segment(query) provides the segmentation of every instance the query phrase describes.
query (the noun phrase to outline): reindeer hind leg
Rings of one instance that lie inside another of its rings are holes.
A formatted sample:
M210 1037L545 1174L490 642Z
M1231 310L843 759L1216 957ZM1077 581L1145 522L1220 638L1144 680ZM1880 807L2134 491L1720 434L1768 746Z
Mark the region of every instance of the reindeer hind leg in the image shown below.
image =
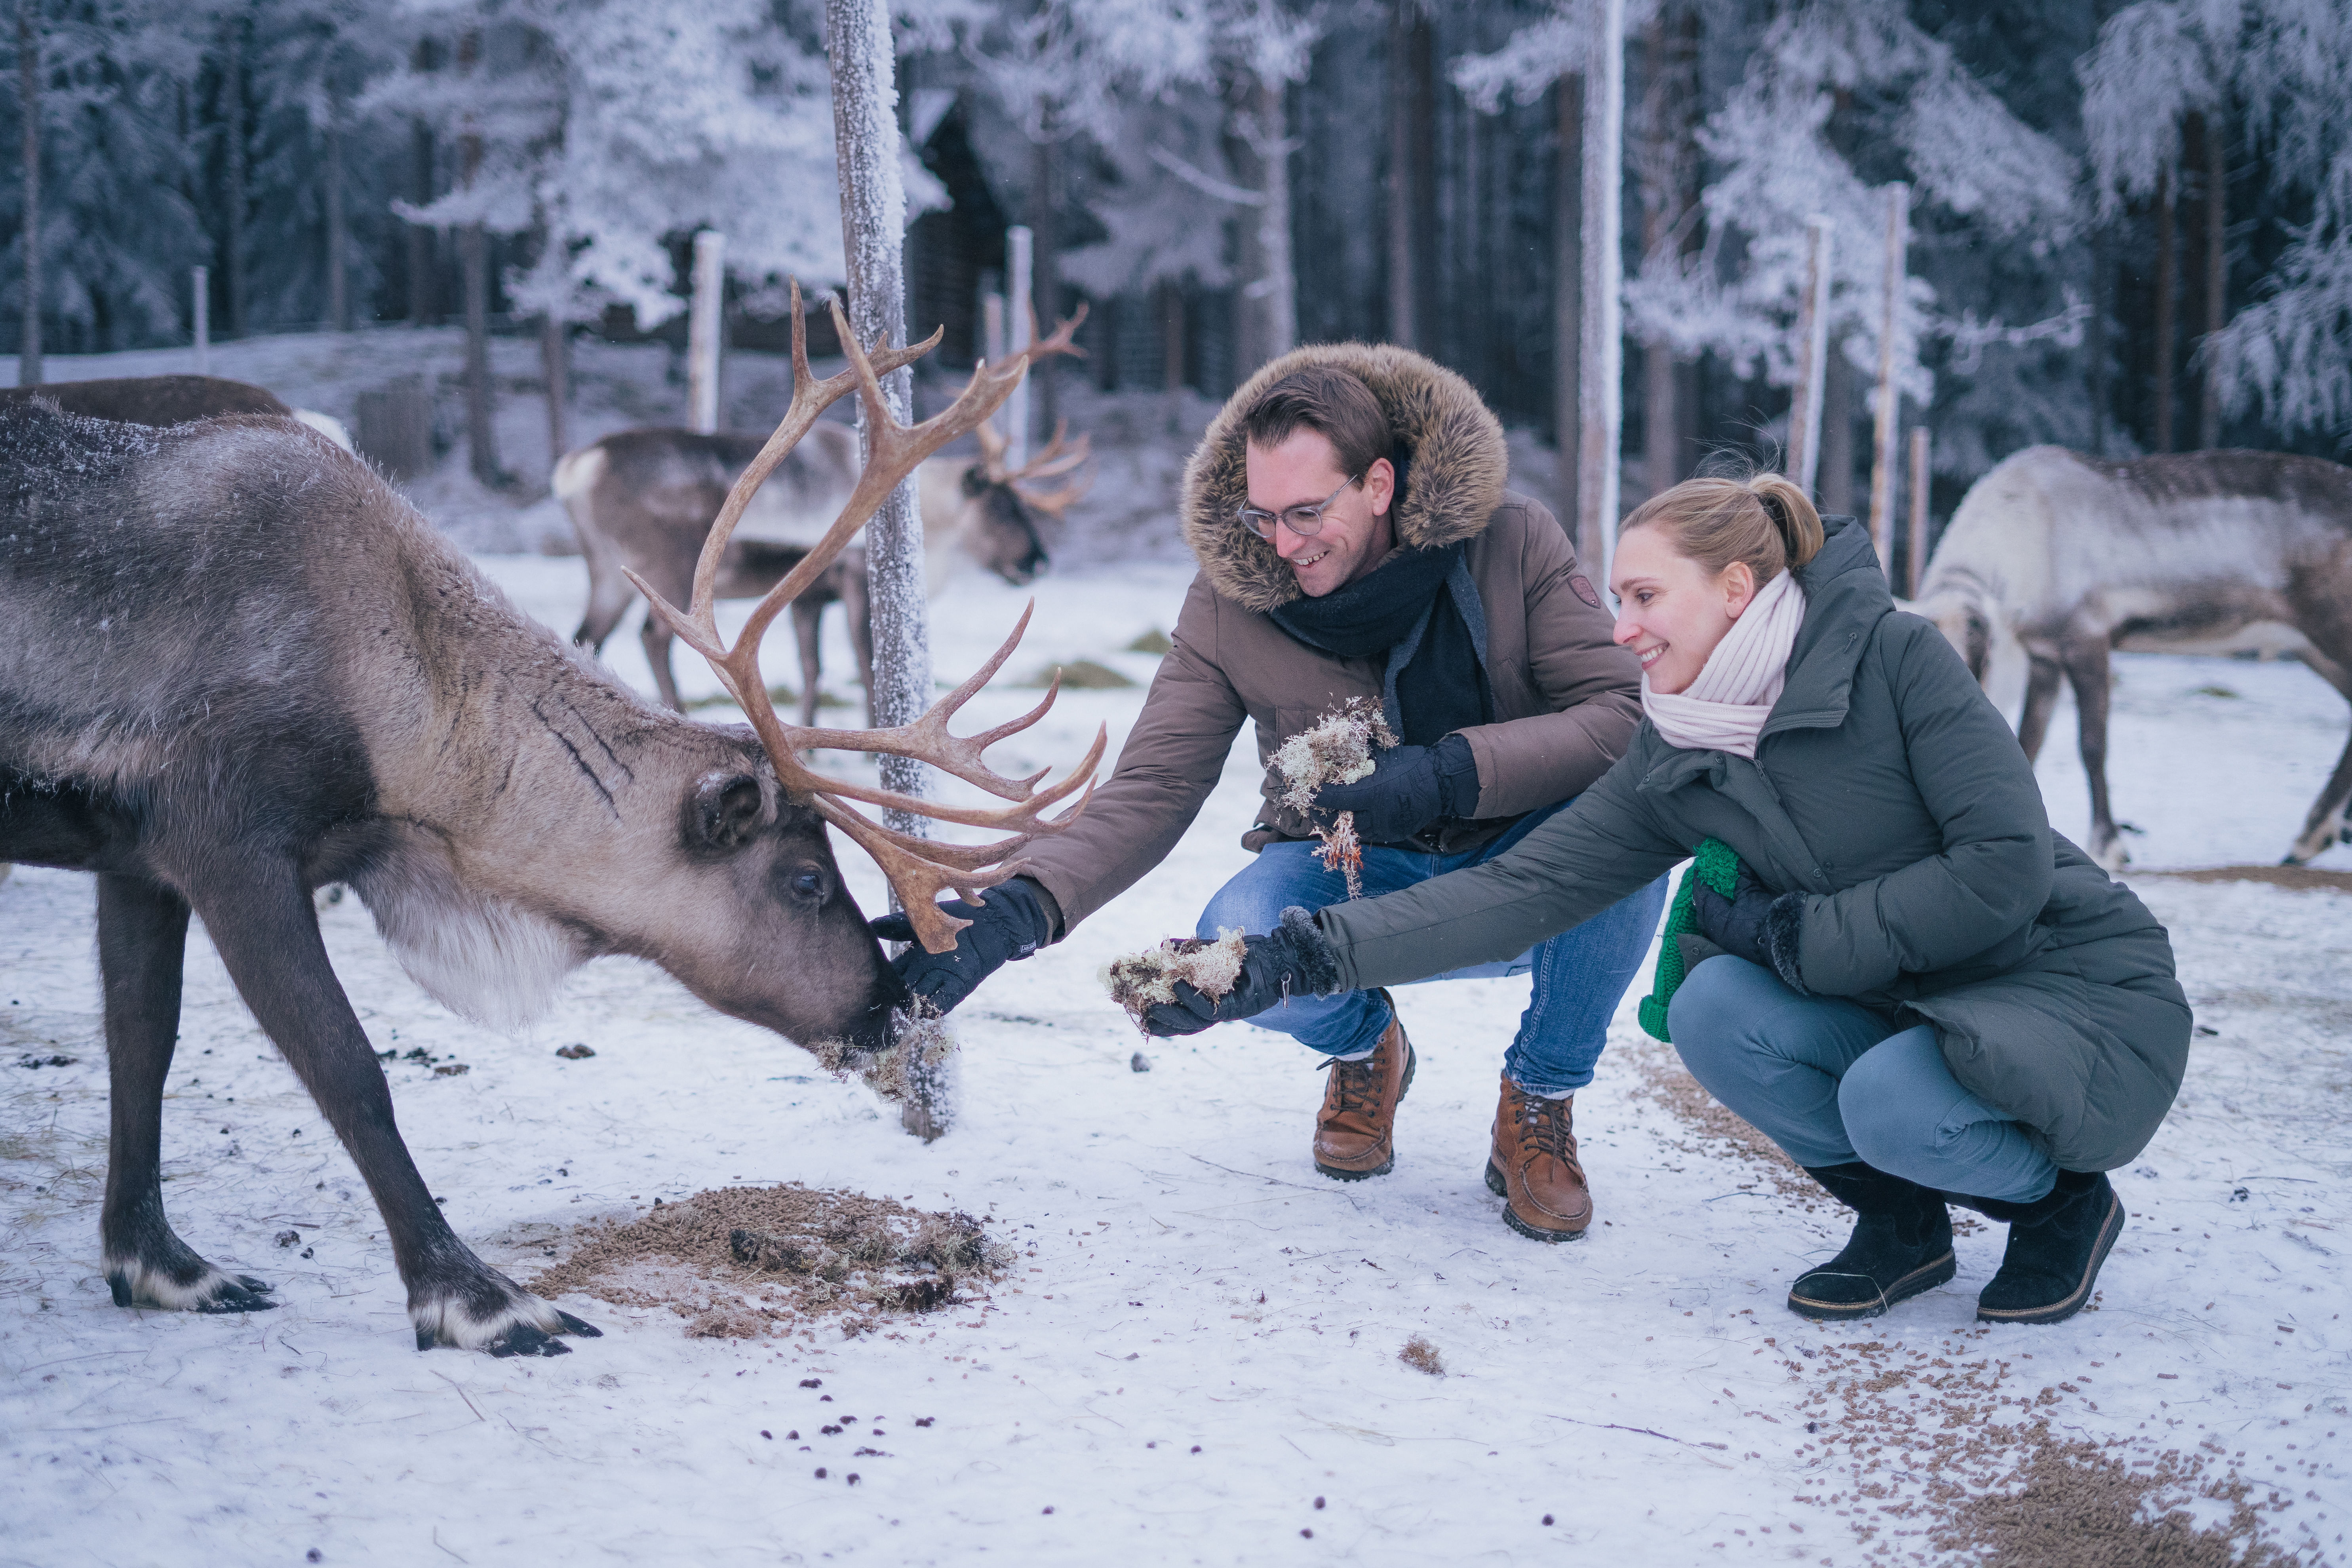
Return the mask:
M2095 632L2070 637L2061 649L2061 660L2074 694L2078 710L2080 754L2088 782L2091 811L2091 843L2086 847L2093 859L2113 872L2129 862L2112 814L2105 768L2110 715L2110 647L2105 633Z
M269 1285L250 1276L226 1274L196 1253L174 1233L165 1215L160 1189L160 1148L163 1098L181 1016L182 973L190 907L173 891L140 878L109 873L99 878L99 943L110 1076L110 1157L100 1222L103 1268L115 1305L221 1314L268 1310Z
M2306 816L2305 823L2282 863L2299 866L2312 860L2337 842L2352 842L2352 739L2348 739L2345 751ZM2303 660L2340 692L2352 700L2352 669L2339 660L2316 648L2305 648Z

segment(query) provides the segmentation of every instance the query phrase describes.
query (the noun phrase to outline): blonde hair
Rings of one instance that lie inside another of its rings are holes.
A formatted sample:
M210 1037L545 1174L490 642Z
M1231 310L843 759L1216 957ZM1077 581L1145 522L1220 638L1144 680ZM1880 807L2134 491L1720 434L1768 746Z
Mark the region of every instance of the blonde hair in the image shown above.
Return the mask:
M1784 570L1806 564L1823 546L1824 529L1816 508L1801 487L1780 474L1763 471L1745 478L1701 477L1680 482L1643 503L1621 524L1621 534L1644 526L1667 531L1678 553L1699 563L1711 575L1718 575L1735 562L1747 563L1760 587Z

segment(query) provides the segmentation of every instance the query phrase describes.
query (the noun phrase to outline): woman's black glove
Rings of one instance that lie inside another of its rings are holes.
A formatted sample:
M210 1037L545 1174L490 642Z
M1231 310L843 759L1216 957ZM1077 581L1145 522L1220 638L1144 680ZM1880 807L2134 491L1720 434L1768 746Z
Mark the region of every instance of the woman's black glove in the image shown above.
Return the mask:
M943 1016L961 1004L990 974L1007 962L1026 958L1053 939L1053 921L1037 889L1024 879L1015 878L986 890L984 902L975 905L953 900L940 906L946 914L973 922L957 932L957 946L946 953L931 954L917 943L894 961L894 967L907 988ZM917 941L910 922L903 913L896 913L869 921L869 931L881 940L908 942Z
M1316 792L1314 812L1327 820L1344 811L1355 813L1357 834L1366 844L1405 843L1442 819L1463 817L1475 806L1478 794L1475 760L1466 738L1456 732L1428 747L1400 745L1376 756L1374 773L1353 784L1328 784Z
M1802 893L1778 894L1764 886L1743 864L1738 874L1733 896L1727 899L1700 879L1694 889L1690 911L1698 932L1725 952L1771 971L1793 990L1809 994L1801 980L1800 959L1803 902Z
M1283 910L1277 929L1267 935L1244 937L1244 957L1232 989L1213 999L1180 979L1173 984L1174 1002L1147 1006L1140 1025L1148 1035L1164 1037L1192 1035L1221 1022L1248 1018L1282 1004L1291 995L1325 995L1339 989L1337 956L1310 912L1295 905Z

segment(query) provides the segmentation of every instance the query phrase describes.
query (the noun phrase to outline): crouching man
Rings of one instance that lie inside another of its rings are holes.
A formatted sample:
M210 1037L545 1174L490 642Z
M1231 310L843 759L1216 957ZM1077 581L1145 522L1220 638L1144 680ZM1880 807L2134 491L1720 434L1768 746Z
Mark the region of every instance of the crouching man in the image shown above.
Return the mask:
M1353 811L1367 895L1393 891L1496 858L1598 778L1626 750L1640 717L1638 663L1612 641L1612 621L1559 525L1542 505L1506 490L1507 456L1501 426L1462 377L1392 346L1338 345L1301 349L1266 366L1230 400L1187 465L1181 501L1183 535L1200 563L1164 661L1114 772L1072 831L1034 844L1012 864L1019 874L976 906L948 906L972 921L951 953L901 957L906 984L946 1011L1003 963L1054 942L1158 865L1176 844L1217 782L1240 724L1252 721L1267 776L1256 821L1243 838L1259 858L1219 891L1199 919L1199 933L1271 931L1286 906L1318 909L1348 897L1341 874L1324 868L1309 823L1282 804L1275 752L1349 699L1376 700L1399 741L1368 778L1318 793L1318 816ZM1460 976L1531 973L1532 995L1503 1066L1487 1177L1515 1230L1545 1242L1574 1238L1593 1213L1572 1130L1572 1095L1591 1080L1609 1022L1654 931L1665 892L1663 879L1512 961L1454 972ZM1351 1182L1392 1169L1394 1118L1412 1079L1415 1058L1387 992L1295 998L1250 1023L1294 1037L1326 1058L1329 1074L1312 1142L1318 1170ZM903 924L883 921L877 931L905 939Z

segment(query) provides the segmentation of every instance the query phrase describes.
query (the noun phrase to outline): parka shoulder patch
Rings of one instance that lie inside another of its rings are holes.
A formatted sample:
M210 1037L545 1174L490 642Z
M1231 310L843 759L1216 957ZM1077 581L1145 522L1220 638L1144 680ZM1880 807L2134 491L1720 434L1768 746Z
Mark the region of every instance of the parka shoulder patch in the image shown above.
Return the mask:
M1570 584L1576 594L1591 607L1598 608L1603 607L1600 594L1590 579L1581 573L1570 574Z

